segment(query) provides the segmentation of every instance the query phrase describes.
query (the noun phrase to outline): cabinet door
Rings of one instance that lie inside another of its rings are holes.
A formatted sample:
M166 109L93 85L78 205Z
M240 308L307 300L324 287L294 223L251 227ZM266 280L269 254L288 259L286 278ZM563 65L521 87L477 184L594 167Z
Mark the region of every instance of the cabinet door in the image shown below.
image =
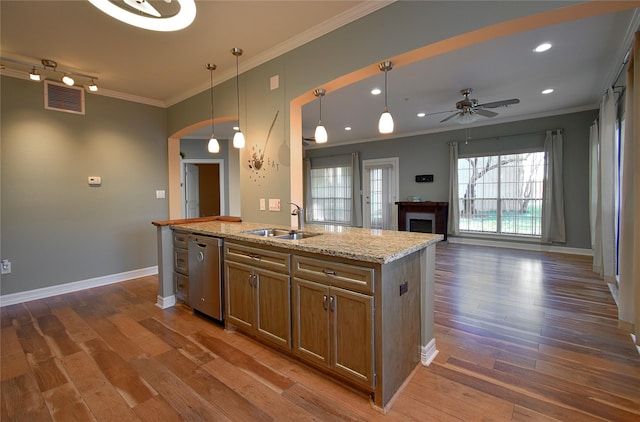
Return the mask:
M367 387L374 387L374 363L373 324L374 298L368 295L332 287L330 291L330 297L331 343L331 352L332 360L331 365L337 373Z
M257 276L257 283L255 283L256 308L256 314L255 327L259 336L279 346L291 350L291 312L290 279L289 275L281 274L257 268L253 268Z
M293 321L294 353L301 358L317 365L328 366L329 362L329 320L327 315L329 288L321 284L300 279L293 278L293 306L294 314Z
M253 294L254 290L253 286L255 278L251 267L245 265L227 261L225 264L225 293L226 317L228 322L242 328L249 329L253 327L255 319L255 303Z

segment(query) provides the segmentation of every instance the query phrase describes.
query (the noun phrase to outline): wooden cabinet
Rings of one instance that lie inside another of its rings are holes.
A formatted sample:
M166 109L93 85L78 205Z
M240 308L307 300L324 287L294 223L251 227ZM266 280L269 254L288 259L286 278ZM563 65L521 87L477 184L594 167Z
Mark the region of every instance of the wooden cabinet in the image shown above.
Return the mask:
M290 269L290 255L285 253L254 248L239 244L227 243L225 247L225 297L226 307L225 311L226 323L247 333L262 339L285 350L291 350L291 304L289 267Z
M189 296L188 258L188 242L189 234L185 232L175 231L173 233L173 255L174 269L173 273L174 289L176 298L188 304Z
M372 293L374 270L371 268L339 263L312 258L293 256L293 351L301 359L359 385L371 389L375 388L374 336L374 296L353 290L363 290ZM352 290L336 286L352 287Z

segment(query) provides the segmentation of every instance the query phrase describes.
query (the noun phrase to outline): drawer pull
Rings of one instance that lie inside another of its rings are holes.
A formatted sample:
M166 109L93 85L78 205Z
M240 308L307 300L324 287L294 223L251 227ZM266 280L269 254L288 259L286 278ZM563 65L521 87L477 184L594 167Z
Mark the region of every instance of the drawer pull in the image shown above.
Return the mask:
M334 270L327 269L323 269L322 272L327 275L335 275L333 276L337 275L336 271Z
M252 253L248 254L249 257L256 260L260 260L261 259L261 255L255 254L250 254Z
M332 312L335 311L335 296L330 296L330 309Z

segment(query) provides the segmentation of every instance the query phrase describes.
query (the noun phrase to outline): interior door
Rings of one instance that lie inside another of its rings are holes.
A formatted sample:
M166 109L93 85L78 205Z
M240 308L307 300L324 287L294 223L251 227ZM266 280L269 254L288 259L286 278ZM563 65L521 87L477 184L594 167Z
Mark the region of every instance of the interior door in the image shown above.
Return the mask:
M185 164L185 194L186 214L185 218L194 218L200 216L199 211L199 170L197 165L189 163Z

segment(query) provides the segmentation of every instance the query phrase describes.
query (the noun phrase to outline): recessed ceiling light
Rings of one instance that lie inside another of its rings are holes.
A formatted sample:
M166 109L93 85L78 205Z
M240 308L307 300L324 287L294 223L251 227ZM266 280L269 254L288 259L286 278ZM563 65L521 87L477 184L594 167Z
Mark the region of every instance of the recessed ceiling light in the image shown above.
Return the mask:
M426 116L426 113L422 112L421 112L417 114L417 117L421 118Z
M382 93L380 92L382 92L380 88L375 88L371 90L371 94L374 95L378 95Z
M552 44L547 42L546 42L539 45L535 48L534 47L533 51L539 53L549 50L552 46Z
M343 129L346 131L349 131L353 129L349 126L347 126Z
M545 95L548 94L555 92L553 91L555 90L551 88L547 88L540 92Z

